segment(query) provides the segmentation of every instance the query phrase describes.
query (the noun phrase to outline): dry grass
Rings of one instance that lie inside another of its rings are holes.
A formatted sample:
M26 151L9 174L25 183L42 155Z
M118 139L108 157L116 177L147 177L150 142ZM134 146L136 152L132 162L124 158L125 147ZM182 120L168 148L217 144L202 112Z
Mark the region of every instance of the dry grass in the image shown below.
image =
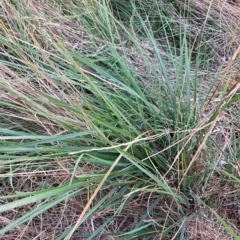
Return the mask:
M198 216L194 217L190 220L187 222L186 231L186 239L189 240L200 240L204 239L217 240L217 239L230 240L234 239L234 238L230 236L223 230L222 226L213 215L213 214L209 213L205 213L204 216ZM231 218L229 222L228 220L228 224L232 222ZM204 213L204 209L201 209L201 212ZM237 233L237 228L235 227L234 229Z
M208 203L226 222L230 226L234 229L235 233L240 237L240 217L238 197L233 194L240 191L240 187L229 183L223 186L223 175L219 174L215 171L213 176L209 180L207 186L197 190L199 191L196 193L202 198L210 199ZM235 239L229 235L223 228L221 224L213 213L209 209L200 207L196 201L195 204L196 214L187 221L186 228L186 239L209 239L213 240L222 239Z

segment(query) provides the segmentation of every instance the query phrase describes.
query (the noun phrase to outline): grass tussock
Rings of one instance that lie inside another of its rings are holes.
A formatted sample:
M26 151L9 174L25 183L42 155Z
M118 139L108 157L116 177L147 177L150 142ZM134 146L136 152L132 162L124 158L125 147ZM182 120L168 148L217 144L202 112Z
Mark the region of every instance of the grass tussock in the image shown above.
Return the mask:
M240 238L239 191L240 176L239 159L239 105L240 7L238 1L140 1L99 1L95 0L81 1L55 1L14 0L2 1L0 11L0 165L1 195L0 236L5 239L204 239L236 239Z

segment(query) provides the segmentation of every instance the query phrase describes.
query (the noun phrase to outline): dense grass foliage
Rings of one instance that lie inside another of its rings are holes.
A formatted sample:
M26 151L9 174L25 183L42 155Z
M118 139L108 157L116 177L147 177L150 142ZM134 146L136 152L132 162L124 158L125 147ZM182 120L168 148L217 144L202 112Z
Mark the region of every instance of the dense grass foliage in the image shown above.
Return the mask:
M175 1L99 1L95 0L81 1L13 1L2 1L0 27L1 67L0 84L0 132L1 226L0 233L4 238L13 239L20 236L27 239L189 239L213 237L208 227L218 229L215 239L239 238L239 221L232 220L238 218L239 172L239 67L239 20L232 25L224 24L225 16L216 18L219 9L212 1L196 4L196 1L183 2ZM236 9L229 3L224 8L236 21L240 8L236 3ZM231 55L231 61L225 62L219 57ZM227 45L218 44L225 38L229 40ZM201 234L194 230L196 220ZM225 207L231 205L231 211Z

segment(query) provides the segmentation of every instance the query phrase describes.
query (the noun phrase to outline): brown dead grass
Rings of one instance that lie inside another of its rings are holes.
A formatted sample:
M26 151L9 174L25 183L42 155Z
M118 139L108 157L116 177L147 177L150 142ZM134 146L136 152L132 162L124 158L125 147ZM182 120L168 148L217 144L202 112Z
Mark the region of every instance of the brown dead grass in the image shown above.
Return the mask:
M224 240L233 240L234 238L230 236L224 230L222 226L213 215L212 213L205 213L203 217L196 216L187 222L186 231L186 240L204 240L202 239L217 240L219 239ZM229 223L228 221L228 225L231 221L231 219ZM235 230L237 230L236 227Z
M238 199L238 196L233 194L240 192L240 186L229 183L223 184L223 180L225 176L219 174L215 171L212 177L208 181L207 187L201 186L197 191L197 195L202 199L210 199L205 203L208 205L217 213L221 216L228 225L233 229L236 234L240 237L240 207ZM200 239L208 239L215 240L220 239L229 240L234 238L229 235L224 229L222 225L213 213L209 209L202 207L195 201L196 214L187 221L186 228L186 239L191 240Z

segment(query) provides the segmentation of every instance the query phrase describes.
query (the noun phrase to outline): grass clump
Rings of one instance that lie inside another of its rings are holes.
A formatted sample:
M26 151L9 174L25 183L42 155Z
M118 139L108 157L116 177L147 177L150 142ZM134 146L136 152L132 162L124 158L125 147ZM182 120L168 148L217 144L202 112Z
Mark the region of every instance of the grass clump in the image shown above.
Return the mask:
M2 195L0 197L1 227L0 233L4 238L49 239L183 239L212 238L212 228L219 228L214 239L239 238L238 204L239 174L238 158L239 152L239 124L237 108L239 100L239 69L238 24L224 24L227 14L212 22L219 9L211 2L200 5L193 1L183 3L164 1L125 1L78 1L64 2L50 0L44 3L37 1L4 1L1 8L0 37L1 56L0 97L1 116L0 121L0 142ZM233 51L232 60L228 62L219 59L221 46L213 41L217 39L228 38L229 44L223 47L228 51ZM236 20L240 9L234 10L229 2L224 8ZM195 14L201 6L200 16ZM197 31L199 23L202 31Z

